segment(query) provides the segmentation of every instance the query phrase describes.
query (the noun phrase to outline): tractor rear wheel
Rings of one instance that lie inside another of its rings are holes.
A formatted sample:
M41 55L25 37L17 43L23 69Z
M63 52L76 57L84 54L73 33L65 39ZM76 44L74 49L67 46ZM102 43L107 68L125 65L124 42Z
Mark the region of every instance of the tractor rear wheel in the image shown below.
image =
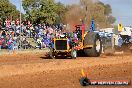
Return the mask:
M102 51L102 42L100 37L99 34L92 32L88 32L90 33L87 33L84 39L84 46L91 45L94 47L90 48L85 48L84 51L85 55L88 56L92 57L96 57L100 56L100 55Z

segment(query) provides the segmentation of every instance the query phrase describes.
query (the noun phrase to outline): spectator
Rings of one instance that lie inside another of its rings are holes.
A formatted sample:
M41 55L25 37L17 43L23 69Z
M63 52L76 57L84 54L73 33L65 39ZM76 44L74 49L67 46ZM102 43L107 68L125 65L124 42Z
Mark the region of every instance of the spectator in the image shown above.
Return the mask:
M13 43L13 53L16 53L16 51L18 48L16 40L14 38Z
M28 41L26 39L25 37L25 39L22 44L23 44L23 48L26 49L28 49Z
M9 54L10 53L11 55L13 48L13 42L11 38L8 43Z
M6 33L5 29L2 33L2 36L5 37L6 35Z
M3 42L3 40L4 39L0 38L0 50L1 50Z
M39 40L38 45L40 50L42 47L41 46L41 42Z

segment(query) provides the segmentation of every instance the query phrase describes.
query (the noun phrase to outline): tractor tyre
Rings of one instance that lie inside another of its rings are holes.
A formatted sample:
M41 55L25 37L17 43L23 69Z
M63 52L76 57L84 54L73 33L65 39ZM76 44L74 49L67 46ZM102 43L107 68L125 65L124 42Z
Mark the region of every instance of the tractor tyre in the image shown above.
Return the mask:
M55 51L51 48L50 47L49 55L51 59L55 59L54 52Z
M90 48L85 48L84 51L85 55L88 56L92 57L96 57L100 56L100 55L102 51L102 45L101 36L100 38L99 34L92 32L88 32L90 33L87 33L84 39L84 46L91 45L94 47Z
M74 59L78 58L77 57L77 50L73 49L72 49L71 53L71 57Z

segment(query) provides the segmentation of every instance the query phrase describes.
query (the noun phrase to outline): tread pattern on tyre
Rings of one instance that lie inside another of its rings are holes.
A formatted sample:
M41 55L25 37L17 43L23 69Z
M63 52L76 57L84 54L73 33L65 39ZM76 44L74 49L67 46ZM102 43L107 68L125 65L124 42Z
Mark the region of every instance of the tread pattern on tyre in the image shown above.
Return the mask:
M73 54L74 48L71 52L71 57L74 59L78 58L77 57L77 55L75 58ZM77 54L77 51L76 52Z
M89 45L93 45L93 48L89 49L84 49L84 53L87 55L85 56L96 57L100 56L102 49L102 44L100 36L96 33L92 32L88 33L87 33L84 39L84 46ZM101 43L100 47L101 45L100 50L98 53L96 50L96 40L99 39L100 41L100 45Z

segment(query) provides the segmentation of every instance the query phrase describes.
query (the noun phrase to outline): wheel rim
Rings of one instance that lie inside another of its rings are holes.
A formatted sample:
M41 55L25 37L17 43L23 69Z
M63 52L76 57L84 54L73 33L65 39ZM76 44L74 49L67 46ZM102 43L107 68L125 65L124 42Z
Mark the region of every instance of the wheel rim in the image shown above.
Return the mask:
M100 52L101 47L100 46L101 43L99 39L96 41L96 51L99 52Z

